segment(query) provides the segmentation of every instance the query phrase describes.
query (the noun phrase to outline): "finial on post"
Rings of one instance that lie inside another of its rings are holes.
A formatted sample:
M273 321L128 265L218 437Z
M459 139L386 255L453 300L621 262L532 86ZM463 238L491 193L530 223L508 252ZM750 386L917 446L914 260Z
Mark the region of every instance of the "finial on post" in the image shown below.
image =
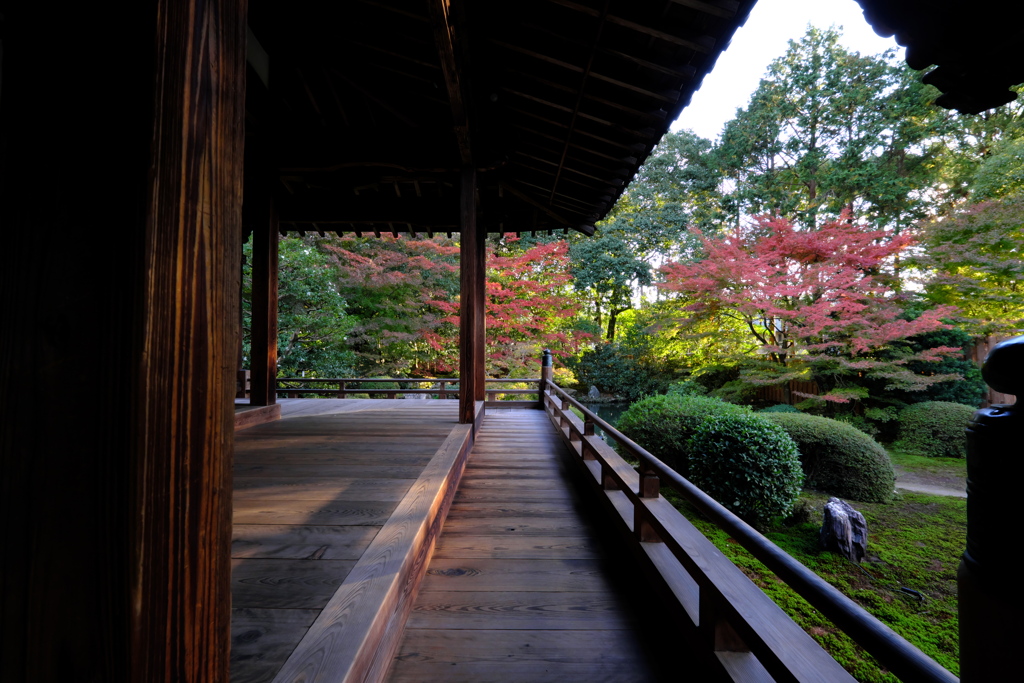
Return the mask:
M1008 533L1019 515L1018 490L1023 474L1024 413L1018 408L1019 402L1007 405L994 405L977 411L967 427L967 545L957 574L958 580L961 680L966 683L1012 679L1019 674L1016 652L1021 634L1019 615L1024 606L1024 601L1018 592L1004 589L1015 584L1019 575L1016 556L1018 545ZM1019 397L1024 391L1024 335L999 342L990 352L983 363L982 376L993 390Z
M542 367L552 367L553 363L552 353L551 353L550 349L543 349L542 363Z

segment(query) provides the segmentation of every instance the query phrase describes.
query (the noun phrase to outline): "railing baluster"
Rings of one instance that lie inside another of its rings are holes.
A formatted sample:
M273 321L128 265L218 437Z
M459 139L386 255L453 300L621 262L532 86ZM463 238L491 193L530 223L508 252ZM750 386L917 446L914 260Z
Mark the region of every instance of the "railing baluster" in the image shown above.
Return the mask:
M585 413L583 436L581 450L583 460L595 460L595 455L589 441L595 436L595 426L591 414Z

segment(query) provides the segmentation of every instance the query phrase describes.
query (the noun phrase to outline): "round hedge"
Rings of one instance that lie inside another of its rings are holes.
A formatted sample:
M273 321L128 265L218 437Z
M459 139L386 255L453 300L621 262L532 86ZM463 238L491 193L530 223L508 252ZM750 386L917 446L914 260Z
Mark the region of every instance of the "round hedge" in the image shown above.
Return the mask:
M908 452L930 457L943 457L966 458L966 428L976 409L959 403L935 401L913 404L902 410L899 415L899 431L897 447Z
M755 526L762 526L773 517L788 514L800 493L804 477L796 444L780 426L765 418L754 414L717 415L704 421L695 431L689 442L691 453L690 480L740 517Z
M833 495L865 502L890 502L893 496L895 476L890 458L884 448L868 435L849 424L828 418L798 413L771 413L762 415L782 427L797 445L807 485Z
M749 414L749 408L723 402L719 399L699 396L673 395L660 395L646 398L631 405L619 418L616 427L624 434L685 477L689 477L689 456L687 444L697 427L705 420L713 416L724 414Z

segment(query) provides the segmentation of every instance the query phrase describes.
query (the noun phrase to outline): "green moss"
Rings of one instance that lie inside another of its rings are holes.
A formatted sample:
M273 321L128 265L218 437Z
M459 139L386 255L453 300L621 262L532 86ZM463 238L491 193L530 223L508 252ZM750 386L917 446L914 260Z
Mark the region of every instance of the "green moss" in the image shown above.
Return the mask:
M958 624L956 594L956 572L966 539L966 500L906 493L894 504L857 504L869 527L868 558L859 566L817 547L818 522L774 527L766 536L954 674L959 674ZM867 683L896 683L897 679L724 532L671 494L667 496L712 542L858 680ZM826 500L826 496L806 492L803 499L819 509ZM904 588L919 592L924 598L919 599Z

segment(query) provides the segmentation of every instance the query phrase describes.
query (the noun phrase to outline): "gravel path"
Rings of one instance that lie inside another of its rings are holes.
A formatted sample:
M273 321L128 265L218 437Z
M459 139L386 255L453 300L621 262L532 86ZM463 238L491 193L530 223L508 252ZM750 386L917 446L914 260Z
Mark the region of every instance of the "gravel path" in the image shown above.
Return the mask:
M897 475L896 488L906 490L934 495L939 495L966 498L966 478L954 477L924 472L913 472L907 471L896 465L895 470Z

